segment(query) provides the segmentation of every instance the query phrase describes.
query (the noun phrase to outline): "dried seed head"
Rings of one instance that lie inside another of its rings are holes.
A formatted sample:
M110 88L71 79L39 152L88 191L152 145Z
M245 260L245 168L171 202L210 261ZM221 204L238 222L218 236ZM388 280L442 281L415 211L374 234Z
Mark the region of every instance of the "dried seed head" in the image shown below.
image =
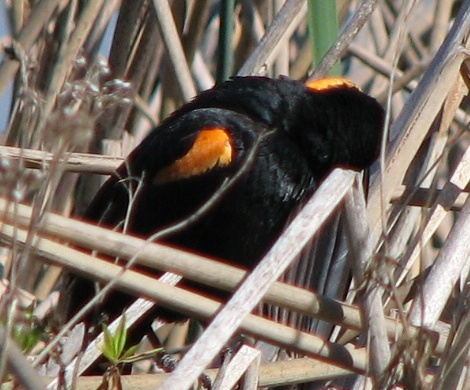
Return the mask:
M45 183L46 173L41 170L26 169L21 159L12 159L2 156L0 159L0 194L14 201L21 201L38 189Z

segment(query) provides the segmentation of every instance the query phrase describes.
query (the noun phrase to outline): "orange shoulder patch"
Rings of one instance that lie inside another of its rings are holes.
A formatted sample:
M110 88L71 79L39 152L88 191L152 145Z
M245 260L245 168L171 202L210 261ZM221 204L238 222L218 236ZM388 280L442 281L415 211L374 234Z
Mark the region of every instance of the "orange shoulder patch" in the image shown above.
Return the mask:
M230 133L225 128L210 128L201 130L198 134L192 147L185 155L168 166L160 170L155 176L153 180L153 184L161 184L184 178L198 175L217 167L227 166L232 161L234 152L232 146L232 141Z
M307 88L316 91L321 91L343 86L346 87L359 89L354 83L349 80L345 78L339 77L327 77L323 78L314 80L307 80L305 84Z

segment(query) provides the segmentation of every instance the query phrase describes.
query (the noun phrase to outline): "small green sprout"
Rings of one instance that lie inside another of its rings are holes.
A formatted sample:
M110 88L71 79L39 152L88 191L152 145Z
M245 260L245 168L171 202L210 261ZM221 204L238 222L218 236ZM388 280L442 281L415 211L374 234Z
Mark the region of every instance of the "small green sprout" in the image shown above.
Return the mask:
M140 360L146 359L162 351L164 348L158 348L138 354L134 354L138 348L138 345L132 346L125 350L128 333L126 326L126 318L123 313L115 333L112 335L107 325L103 325L103 329L104 337L103 342L100 348L106 358L115 366L126 363L133 363Z

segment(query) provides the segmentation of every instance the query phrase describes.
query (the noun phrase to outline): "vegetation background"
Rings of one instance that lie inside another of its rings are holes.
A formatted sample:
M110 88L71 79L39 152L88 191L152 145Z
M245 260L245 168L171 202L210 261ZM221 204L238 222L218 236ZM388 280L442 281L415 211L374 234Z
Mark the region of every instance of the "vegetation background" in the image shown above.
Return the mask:
M302 353L311 358L259 364L256 352L249 350L227 370L245 376L245 387L289 385L308 381L337 379L349 373L369 374L357 380L353 387L459 389L469 388L470 317L469 313L470 207L467 198L470 175L467 103L469 61L470 1L408 0L321 1L279 0L241 1L93 0L13 0L2 5L8 10L9 31L2 39L4 53L0 65L0 94L12 88L11 100L2 99L9 112L0 150L0 235L3 284L0 369L5 385L16 383L27 389L44 388L49 381L37 373L55 373L54 386L66 386L62 380L75 378L78 388L118 387L141 388L154 387L169 379L161 388L186 388L205 367L201 359L187 360L172 374L120 376L117 370L109 370L104 379L79 377L65 354L75 342L73 336L59 347L58 329L40 325L57 301L57 285L63 269L70 269L100 280L109 280L144 297L163 299L179 307L181 300L141 278L115 278L120 273L69 247L66 242L130 259L136 254L169 262L159 268L172 269L171 262L199 260L177 253L67 218L85 208L97 188L150 129L192 96L233 75L265 74L270 76L287 75L295 80L343 73L387 108L386 141L372 177L366 206L358 200L352 175L337 171L324 183L338 190L316 201L325 205L324 214L333 213L335 205L343 200L350 216L357 216L352 236L357 238L355 271L358 297L354 304L341 306L341 317L333 319L340 328L361 331L364 337L334 348L313 337L292 337L286 329L255 322L241 325L245 332ZM328 320L328 306L321 296L300 294L280 285L267 299ZM215 308L209 302L182 298L196 315L208 318ZM180 327L166 338L167 349L185 342L185 330ZM200 354L214 357L222 345L206 345ZM116 337L108 337L108 345L123 345L123 327ZM226 373L218 376L215 387L230 388ZM212 267L197 269L209 278ZM310 307L298 309L307 296ZM122 363L123 353L115 361L117 368ZM238 282L227 275L227 285ZM216 343L219 333L208 335ZM217 369L206 373L216 377Z

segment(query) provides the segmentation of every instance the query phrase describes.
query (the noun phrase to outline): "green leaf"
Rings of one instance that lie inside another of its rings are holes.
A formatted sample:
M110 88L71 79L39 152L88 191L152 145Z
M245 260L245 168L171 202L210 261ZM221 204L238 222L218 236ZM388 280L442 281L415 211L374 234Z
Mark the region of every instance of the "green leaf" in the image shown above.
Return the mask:
M217 84L227 80L232 75L233 59L233 49L232 44L235 20L234 19L234 14L235 0L222 0L220 6L220 22L219 39L218 50L217 73Z
M14 325L12 332L14 340L24 352L29 352L42 338L44 334L45 330L41 327L32 322L27 324L22 323Z
M316 66L320 63L323 57L337 38L339 33L336 4L336 0L308 0L308 24L312 47L313 59L313 65ZM341 69L339 64L336 64L330 72L331 76L341 74Z
M148 359L153 357L157 354L162 352L165 348L157 348L135 355L132 354L137 350L137 346L136 346L129 348L129 350L125 352L126 357L123 356L121 360L122 363L133 363L142 360ZM129 351L131 348L133 349L129 355L130 356L127 356Z
M103 336L103 341L102 345L99 346L103 354L110 362L115 363L116 363L118 356L117 357L115 353L114 346L113 337L108 328L107 325L103 324L102 328L104 337Z
M122 354L121 358L120 356L120 361L126 363L132 362L126 360L128 359L134 355L138 348L138 345L135 345L130 347Z
M127 337L126 318L124 313L121 317L119 324L116 330L116 332L114 336L114 350L118 358L120 357L124 350L125 345L127 340Z
M121 317L120 321L114 334L111 334L108 326L104 324L102 325L103 333L103 342L100 348L104 356L111 362L115 365L122 362L124 357L126 358L133 354L137 348L137 346L131 347L124 354L124 349L127 341L127 337L128 331L126 327L126 318L124 314Z

